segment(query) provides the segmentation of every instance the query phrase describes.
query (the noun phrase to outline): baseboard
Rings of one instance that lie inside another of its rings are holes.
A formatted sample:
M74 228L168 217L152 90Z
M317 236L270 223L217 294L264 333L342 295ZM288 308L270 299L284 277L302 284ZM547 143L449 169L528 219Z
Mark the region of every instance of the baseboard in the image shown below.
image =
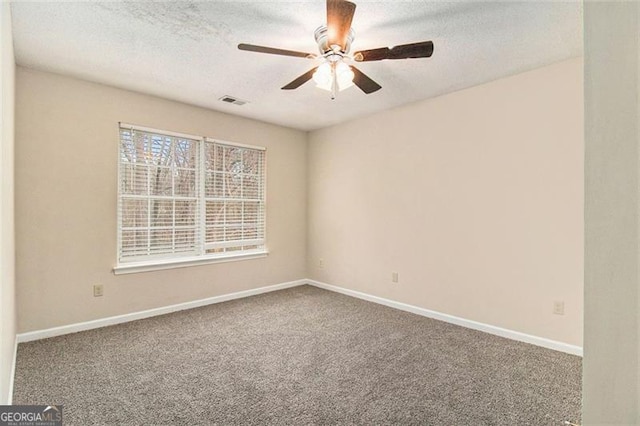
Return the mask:
M430 318L472 329L507 338L579 356L583 356L583 348L565 343L523 333L458 317L399 302L336 286L313 280L306 280L308 284L321 288L394 308Z
M341 287L309 279L303 279L264 287L188 302L137 312L79 323L19 334L16 337L16 352L18 343L26 342L104 327L170 313L223 302L307 284L317 287L409 312L426 317L507 338L579 356L583 356L583 348L565 343L523 333L446 314ZM16 354L14 352L10 389L12 393Z
M17 343L21 343L68 334L83 331L114 325L146 318L223 302L284 289L298 286L306 284L308 281L303 279L284 283L217 296L158 308L94 320L46 329L17 334Z
M14 347L13 358L11 364L11 368L9 382L7 401L6 405L11 405L13 398L13 394L15 375L16 368L18 340L16 335L14 338Z

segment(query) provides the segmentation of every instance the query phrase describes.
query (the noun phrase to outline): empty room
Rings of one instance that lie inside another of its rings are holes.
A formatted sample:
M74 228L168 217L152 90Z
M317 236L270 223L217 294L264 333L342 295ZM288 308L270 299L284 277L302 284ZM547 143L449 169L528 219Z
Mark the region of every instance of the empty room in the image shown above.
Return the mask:
M635 2L548 1L311 1L1 2L0 318L0 425L418 424L423 425L640 425L640 108L640 6Z

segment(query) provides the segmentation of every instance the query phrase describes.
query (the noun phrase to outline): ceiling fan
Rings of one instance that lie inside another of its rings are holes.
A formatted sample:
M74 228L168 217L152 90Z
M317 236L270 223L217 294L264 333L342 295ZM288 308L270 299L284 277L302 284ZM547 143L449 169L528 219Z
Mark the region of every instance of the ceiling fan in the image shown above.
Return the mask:
M327 0L327 24L319 27L314 34L320 54L315 54L268 47L242 43L237 46L239 50L321 60L321 64L315 67L284 86L282 90L292 90L313 79L318 87L331 92L331 99L335 99L337 92L345 89L355 84L367 95L381 89L381 86L354 66L346 64L348 61L363 62L390 59L401 59L430 57L433 52L433 41L425 41L397 46L390 48L386 47L359 51L350 54L351 45L354 39L354 32L351 25L355 11L356 5L348 0Z

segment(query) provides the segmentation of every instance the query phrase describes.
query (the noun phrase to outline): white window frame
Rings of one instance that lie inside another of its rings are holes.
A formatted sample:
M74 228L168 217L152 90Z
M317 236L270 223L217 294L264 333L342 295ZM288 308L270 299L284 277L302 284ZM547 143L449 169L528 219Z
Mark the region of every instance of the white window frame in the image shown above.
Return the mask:
M116 205L117 223L117 233L116 264L113 268L113 273L117 275L177 268L216 263L262 258L268 256L267 241L266 217L267 207L267 156L265 147L231 142L213 138L169 131L120 122L118 126L118 171L117 175L118 185ZM120 262L121 236L122 232L121 228L122 222L120 207L121 191L121 147L120 132L123 128L138 131L194 140L198 141L199 152L198 177L197 181L199 185L197 196L200 205L198 224L200 230L199 234L202 243L199 249L200 254L195 256L181 256L151 259L139 261ZM205 238L206 215L205 202L205 143L213 143L220 145L264 151L264 155L262 175L262 202L263 210L262 221L264 241L263 247L253 250L246 250L234 252L210 254L206 254L207 247L213 244L220 247L221 243L206 243Z

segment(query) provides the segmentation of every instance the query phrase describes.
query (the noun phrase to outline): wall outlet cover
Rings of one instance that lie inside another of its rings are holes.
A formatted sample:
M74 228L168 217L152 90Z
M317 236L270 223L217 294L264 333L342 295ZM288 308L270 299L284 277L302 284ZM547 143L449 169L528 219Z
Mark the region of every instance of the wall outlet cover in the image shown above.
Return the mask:
M564 301L555 301L553 305L553 314L558 315L564 315Z
M102 284L97 284L93 286L93 291L94 297L98 297L103 296L104 292L104 288Z

